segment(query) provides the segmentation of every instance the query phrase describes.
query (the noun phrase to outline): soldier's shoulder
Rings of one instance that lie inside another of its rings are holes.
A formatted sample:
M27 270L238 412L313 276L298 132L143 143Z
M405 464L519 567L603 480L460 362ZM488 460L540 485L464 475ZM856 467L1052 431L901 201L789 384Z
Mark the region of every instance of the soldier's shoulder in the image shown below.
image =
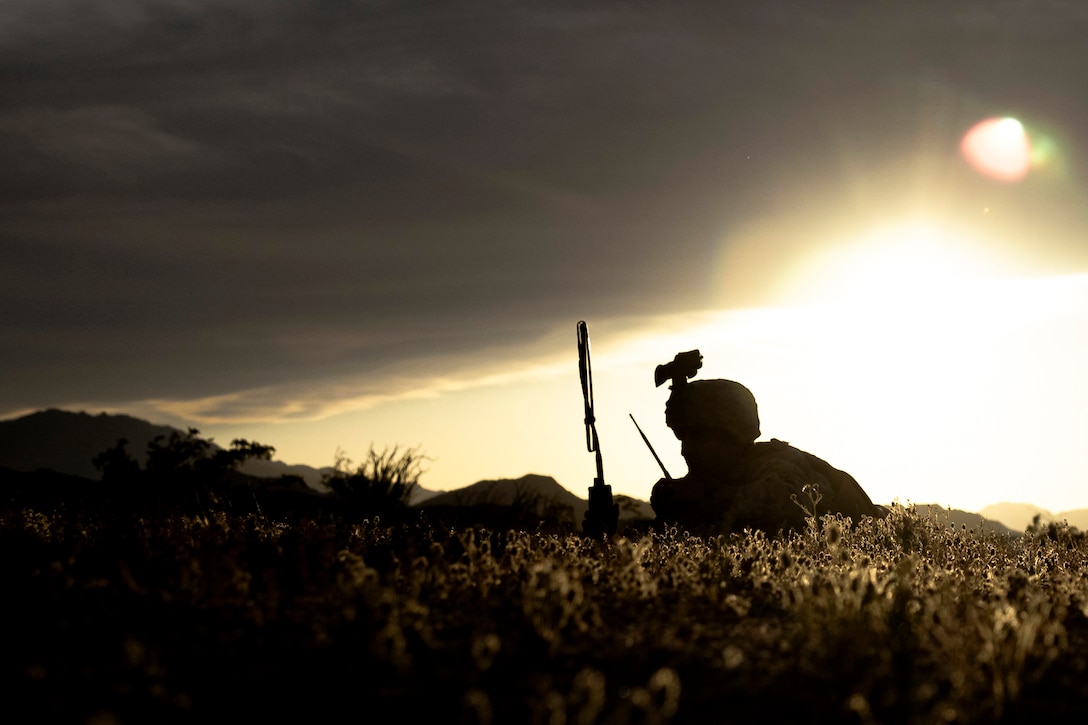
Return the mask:
M752 449L752 454L758 458L781 457L803 457L809 455L785 441L773 438L767 441L762 441L754 443Z
M795 467L809 475L818 474L828 479L835 480L848 480L853 481L853 477L848 473L832 465L825 460L813 454L798 448L785 441L777 439L772 439L768 441L756 443L753 452L753 463L760 465L768 465L773 463Z
M804 459L811 462L826 465L830 465L826 461L811 453L800 449L785 441L773 438L768 441L755 443L756 449L764 455L774 455Z

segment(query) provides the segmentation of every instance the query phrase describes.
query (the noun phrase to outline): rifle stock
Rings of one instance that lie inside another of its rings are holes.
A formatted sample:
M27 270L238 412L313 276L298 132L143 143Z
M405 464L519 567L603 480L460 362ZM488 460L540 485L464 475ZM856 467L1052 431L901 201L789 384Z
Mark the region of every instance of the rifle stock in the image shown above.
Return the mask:
M588 506L583 523L583 532L594 539L614 534L618 524L618 505L613 500L611 487L604 483L603 462L595 422L589 337L587 325L583 320L577 323L577 337L579 357L579 372L583 395L587 446L589 452L595 453L596 475L588 495Z

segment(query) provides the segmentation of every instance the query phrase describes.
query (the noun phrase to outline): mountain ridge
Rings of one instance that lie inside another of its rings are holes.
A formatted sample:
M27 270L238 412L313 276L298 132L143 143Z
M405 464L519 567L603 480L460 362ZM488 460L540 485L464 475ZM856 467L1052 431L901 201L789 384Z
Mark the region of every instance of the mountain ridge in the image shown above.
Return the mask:
M42 469L93 480L100 480L100 475L93 465L93 458L122 439L128 440L128 453L141 464L146 458L147 443L157 436L186 431L123 414L75 412L51 408L0 422L0 467L27 473ZM452 490L435 490L416 485L409 502L412 506L526 505L549 501L572 508L576 517L582 518L589 502L568 490L551 477L532 472L516 479L483 480ZM919 511L937 515L956 524L974 528L996 523L995 528L1021 534L1038 514L1042 523L1065 521L1081 530L1088 530L1088 509L1078 509L1054 514L1032 504L1001 502L975 512L947 509L933 504L915 505ZM330 467L319 469L308 465L250 459L240 471L258 478L274 479L283 476L298 476L314 491L324 493L323 477L334 470ZM653 518L653 512L647 501L620 494L614 494L625 516L636 518Z
M1054 513L1032 504L1017 502L1002 502L986 506L978 512L988 518L1004 521L1011 528L1016 528L1022 531L1033 524L1036 516L1041 524L1065 522L1081 531L1088 531L1088 509L1076 509Z
M173 433L184 434L188 431L167 425L156 424L124 414L75 412L51 408L16 418L0 421L0 465L22 473L45 469L98 481L101 473L93 466L93 459L100 453L116 445L119 440L127 440L126 451L141 467L146 461L148 443L158 436L168 437ZM259 478L277 478L283 475L298 475L313 490L323 491L322 476L332 468L318 469L308 465L250 459L241 468L242 472ZM222 448L213 441L213 448Z

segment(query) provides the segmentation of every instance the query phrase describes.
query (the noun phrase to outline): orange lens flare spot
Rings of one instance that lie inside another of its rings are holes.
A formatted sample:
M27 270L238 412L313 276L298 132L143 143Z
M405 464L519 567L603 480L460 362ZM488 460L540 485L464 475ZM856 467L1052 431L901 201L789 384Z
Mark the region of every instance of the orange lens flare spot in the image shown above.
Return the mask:
M974 169L987 176L1002 181L1017 181L1025 177L1031 167L1032 157L1031 142L1022 124L1014 118L990 118L980 122L971 128L964 136L960 145L961 152Z

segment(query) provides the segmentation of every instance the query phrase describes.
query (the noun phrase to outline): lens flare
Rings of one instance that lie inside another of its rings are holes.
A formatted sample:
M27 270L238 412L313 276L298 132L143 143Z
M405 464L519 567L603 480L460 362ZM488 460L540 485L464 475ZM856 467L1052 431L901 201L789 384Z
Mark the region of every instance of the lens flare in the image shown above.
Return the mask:
M1022 180L1031 168L1033 155L1031 140L1020 121L1012 117L986 119L973 126L964 136L960 145L961 152L972 167L982 174L1001 181L1012 182Z

